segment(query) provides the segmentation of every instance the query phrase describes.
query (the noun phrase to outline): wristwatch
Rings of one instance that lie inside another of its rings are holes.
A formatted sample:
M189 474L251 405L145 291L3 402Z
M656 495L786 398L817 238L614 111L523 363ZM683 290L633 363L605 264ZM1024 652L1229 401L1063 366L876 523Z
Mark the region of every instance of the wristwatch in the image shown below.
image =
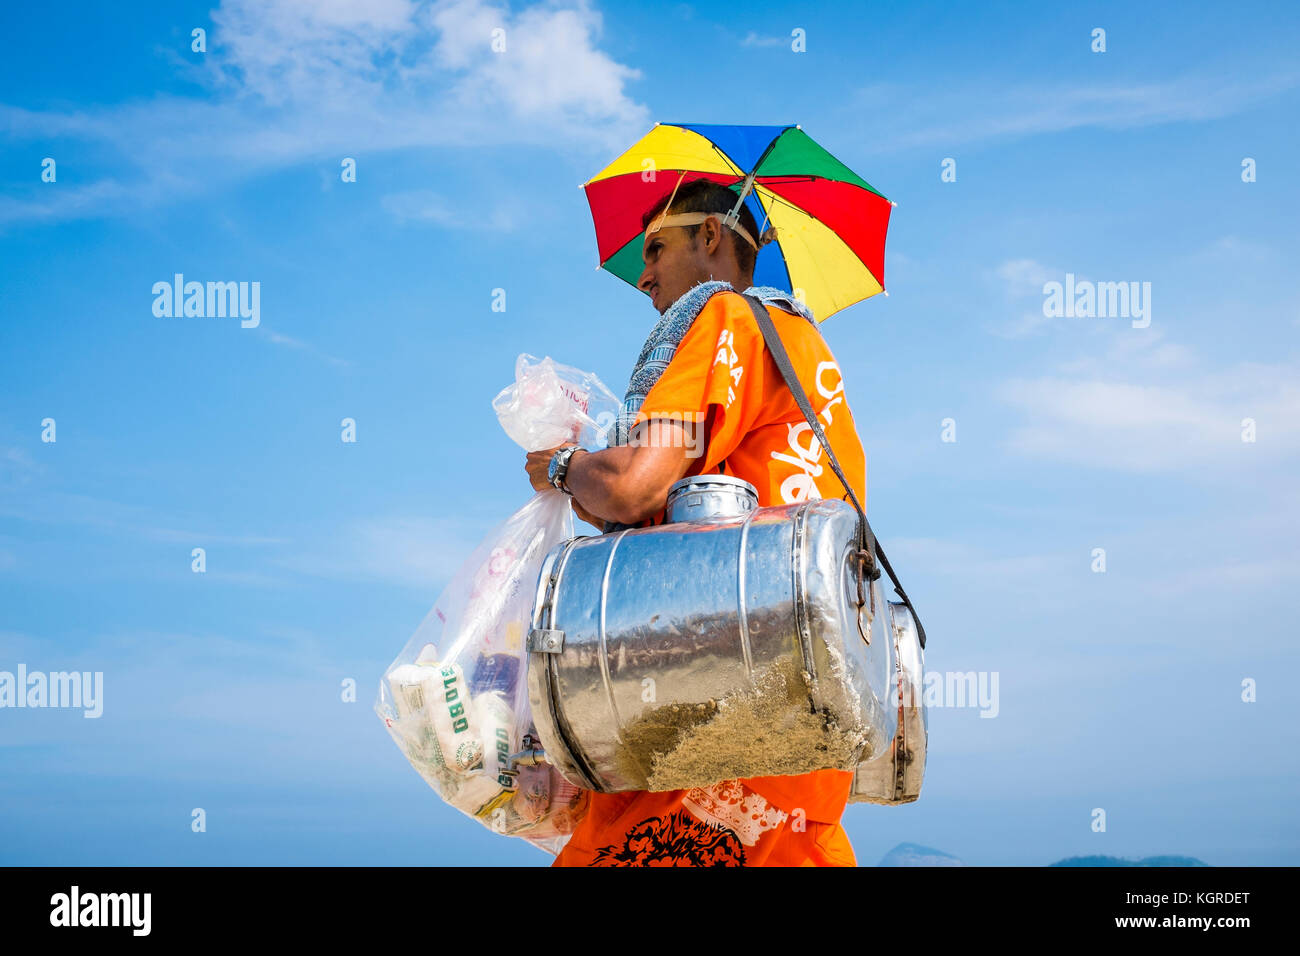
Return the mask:
M559 449L552 457L548 465L547 480L556 488L572 496L572 493L565 484L569 463L574 453L578 450L580 446L575 445Z

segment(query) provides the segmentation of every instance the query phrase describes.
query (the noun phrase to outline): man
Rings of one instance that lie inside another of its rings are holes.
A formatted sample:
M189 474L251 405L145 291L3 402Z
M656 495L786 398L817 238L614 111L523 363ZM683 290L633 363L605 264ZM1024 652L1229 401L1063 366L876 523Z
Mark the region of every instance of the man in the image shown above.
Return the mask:
M566 446L527 454L526 469L534 489L552 488L547 473L561 472L558 485L571 494L574 513L602 531L663 523L667 489L682 477L710 472L736 475L757 487L760 507L823 497L849 498L771 358L748 304L737 292L720 287L701 306L637 410L637 440L591 453ZM852 771L827 769L804 774L732 780L706 787L664 792L591 793L590 809L553 865L857 865L853 850L840 823L852 780ZM704 179L680 185L644 213L643 272L637 283L662 316L686 302L701 283L723 279L735 290L750 290L760 239L752 213L742 206L735 230L726 223L738 197L732 190ZM767 302L767 309L847 479L865 508L865 462L837 364L807 311L788 296L772 296L790 309Z

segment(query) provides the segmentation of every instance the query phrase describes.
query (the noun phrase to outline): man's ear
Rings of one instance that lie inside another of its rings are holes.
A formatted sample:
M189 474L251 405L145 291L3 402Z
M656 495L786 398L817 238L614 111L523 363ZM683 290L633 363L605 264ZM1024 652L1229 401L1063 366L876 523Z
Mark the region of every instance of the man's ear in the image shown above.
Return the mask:
M723 229L718 218L706 218L703 223L703 234L705 241L706 253L710 252L710 246L713 246L713 252L721 251L721 244L724 240Z

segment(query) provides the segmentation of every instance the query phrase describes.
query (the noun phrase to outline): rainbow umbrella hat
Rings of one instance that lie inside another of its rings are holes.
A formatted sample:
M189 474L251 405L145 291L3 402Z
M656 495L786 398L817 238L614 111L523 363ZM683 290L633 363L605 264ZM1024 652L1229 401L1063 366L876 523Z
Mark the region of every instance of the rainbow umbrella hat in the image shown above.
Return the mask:
M659 123L626 152L582 186L593 214L601 266L634 286L643 270L644 212L668 191L700 177L718 182L737 193L737 204L726 219L737 223L741 203L748 204L762 235L754 269L754 283L794 291L821 322L850 305L884 291L884 246L892 203L803 132L799 125L761 126Z

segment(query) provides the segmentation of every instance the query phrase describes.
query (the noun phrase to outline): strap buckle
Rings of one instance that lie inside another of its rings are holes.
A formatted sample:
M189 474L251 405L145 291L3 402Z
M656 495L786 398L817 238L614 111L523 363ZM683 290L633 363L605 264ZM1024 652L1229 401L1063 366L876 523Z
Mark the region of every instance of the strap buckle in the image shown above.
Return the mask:
M879 566L870 550L866 549L859 549L852 553L856 561L855 568L855 575L857 591L857 604L860 609L868 600L863 588L864 578L868 582L874 582L880 577L881 573Z

